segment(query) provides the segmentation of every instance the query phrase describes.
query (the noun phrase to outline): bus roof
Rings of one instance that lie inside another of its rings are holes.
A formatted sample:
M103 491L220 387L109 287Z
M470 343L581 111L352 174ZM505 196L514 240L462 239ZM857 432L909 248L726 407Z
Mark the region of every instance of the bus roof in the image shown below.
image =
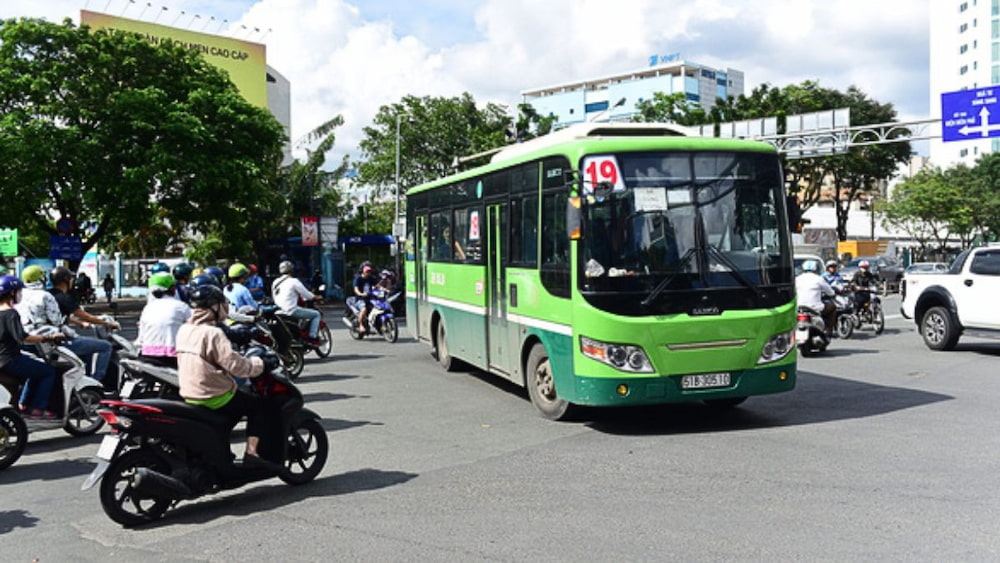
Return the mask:
M534 155L545 154L555 149L589 140L599 140L647 139L670 137L690 137L692 143L712 142L716 146L727 146L731 149L738 144L742 150L751 150L775 152L774 146L764 142L729 138L703 138L694 129L670 123L582 123L569 126L537 138L474 155L476 157L492 156L489 163L445 177L439 178L411 188L406 194L423 192L454 181L475 176L493 169L503 168L505 163L529 159Z
M689 128L670 123L592 123L588 122L569 126L525 142L507 146L496 153L491 159L490 163L497 163L519 157L531 152L571 141L597 137L697 136L695 131Z

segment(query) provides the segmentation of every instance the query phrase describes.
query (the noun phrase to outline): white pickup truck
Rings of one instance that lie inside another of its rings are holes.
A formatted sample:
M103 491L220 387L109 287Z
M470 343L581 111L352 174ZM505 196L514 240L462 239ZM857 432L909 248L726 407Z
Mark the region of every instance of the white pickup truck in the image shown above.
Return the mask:
M1000 338L1000 245L994 244L965 250L955 259L947 273L906 275L902 281L900 291L902 296L901 313L905 318L914 320L927 346L933 350L949 350L954 348L962 334Z

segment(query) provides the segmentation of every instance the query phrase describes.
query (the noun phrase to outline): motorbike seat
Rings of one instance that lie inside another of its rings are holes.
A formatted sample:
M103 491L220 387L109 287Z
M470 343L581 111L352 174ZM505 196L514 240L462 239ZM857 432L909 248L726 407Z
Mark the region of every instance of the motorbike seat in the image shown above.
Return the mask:
M822 315L822 310L818 310L815 308L806 305L800 304L798 307L799 311L813 314L818 315Z
M164 413L169 415L201 421L213 426L221 428L228 428L230 424L229 418L206 407L196 405L192 405L182 401L152 398L135 401L136 403L154 407L161 409Z

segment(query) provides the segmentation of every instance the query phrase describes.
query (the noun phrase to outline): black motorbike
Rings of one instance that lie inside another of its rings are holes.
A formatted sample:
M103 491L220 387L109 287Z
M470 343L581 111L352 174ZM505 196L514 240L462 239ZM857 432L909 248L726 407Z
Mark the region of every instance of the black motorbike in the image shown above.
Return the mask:
M312 481L322 470L328 456L328 442L319 415L304 407L302 394L292 382L279 373L268 373L253 379L249 390L242 388L238 392L249 392L280 402L282 416L278 423L283 429L282 463L259 462L246 465L236 459L229 445L231 428L226 417L206 408L174 400L156 398L131 401L103 400L100 414L112 428L114 433L106 435L97 453L98 465L83 484L83 491L91 488L100 480L100 500L105 513L114 521L126 527L134 526L160 519L166 511L181 501L240 487L251 482L277 477L288 484L299 485Z

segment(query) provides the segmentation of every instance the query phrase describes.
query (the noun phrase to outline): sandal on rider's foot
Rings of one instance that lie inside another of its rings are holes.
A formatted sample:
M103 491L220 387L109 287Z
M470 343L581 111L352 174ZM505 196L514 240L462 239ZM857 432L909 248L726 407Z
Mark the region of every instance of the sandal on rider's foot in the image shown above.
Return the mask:
M57 415L50 411L45 411L35 408L28 414L28 418L36 420L57 420Z

